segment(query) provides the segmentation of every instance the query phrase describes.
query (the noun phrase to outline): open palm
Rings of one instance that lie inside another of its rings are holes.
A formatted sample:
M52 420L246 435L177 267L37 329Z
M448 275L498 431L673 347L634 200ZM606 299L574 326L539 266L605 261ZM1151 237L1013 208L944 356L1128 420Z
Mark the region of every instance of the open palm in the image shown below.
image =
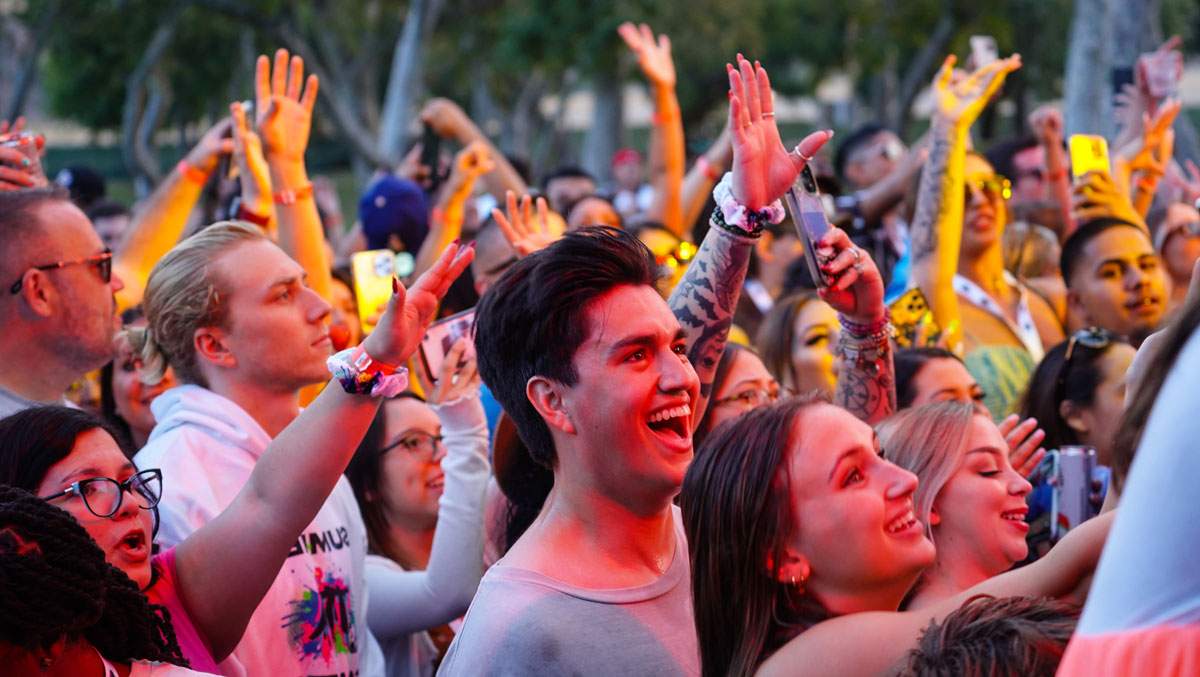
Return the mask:
M303 60L298 56L289 57L288 51L282 48L276 51L273 69L266 55L259 55L256 65L255 83L256 101L256 123L268 155L290 160L302 161L311 130L312 113L318 94L318 77L310 74L305 81Z

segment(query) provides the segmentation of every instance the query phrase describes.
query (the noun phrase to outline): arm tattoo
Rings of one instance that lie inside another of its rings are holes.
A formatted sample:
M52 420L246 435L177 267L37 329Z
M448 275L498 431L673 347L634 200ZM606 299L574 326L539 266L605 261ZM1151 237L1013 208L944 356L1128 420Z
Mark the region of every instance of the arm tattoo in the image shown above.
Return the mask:
M932 132L932 140L930 153L921 175L917 203L911 228L912 236L912 256L914 262L919 262L934 254L938 245L938 234L937 230L950 190L951 177L948 171L948 163L954 144L950 131L938 129L936 124Z
M722 355L746 273L754 240L729 233L717 226L712 226L678 286L673 291L667 302L686 333L688 342L688 357L696 371L701 385L701 405L710 397L716 368ZM698 407L693 419L699 421L703 410Z
M893 360L890 342L880 358L877 369L869 368L860 368L854 360L844 360L838 376L835 394L835 404L844 408L869 425L873 425L892 414L896 409L896 397Z

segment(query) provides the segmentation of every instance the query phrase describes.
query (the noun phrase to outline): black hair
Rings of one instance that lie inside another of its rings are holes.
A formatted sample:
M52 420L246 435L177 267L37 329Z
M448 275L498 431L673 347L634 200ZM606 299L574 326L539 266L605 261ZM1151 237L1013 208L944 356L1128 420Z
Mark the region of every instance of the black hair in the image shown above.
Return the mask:
M997 174L1014 181L1016 180L1013 159L1019 153L1029 149L1038 147L1040 143L1036 137L1030 134L1025 134L1020 136L1007 139L992 145L984 154L985 158Z
M693 433L693 447L700 447L711 431L712 423L712 415L716 407L715 399L725 382L739 353L748 352L757 355L751 348L735 343L727 342L724 348L714 374L710 392L713 398L705 409L704 414Z
M655 286L658 268L650 250L631 234L611 227L586 227L568 234L548 247L523 258L509 268L483 296L475 312L475 340L480 376L512 419L528 452L521 465L543 481L541 485L521 483L518 490L501 480L501 486L519 514L510 519L510 525L527 518L531 522L544 500L557 456L549 428L525 395L528 380L537 375L571 387L579 380L572 358L588 334L587 312L592 302L618 285Z
M383 457L381 450L386 446L387 410L386 402L379 408L348 466L345 473L359 505L367 531L369 552L384 555L393 560L399 562L397 555L388 545L388 522L380 500L368 500L368 494L380 495L381 466ZM394 399L410 399L425 402L424 398L410 391L405 391Z
M909 653L904 669L898 674L904 677L956 677L962 675L1020 675L1024 677L1053 677L1075 629L1081 610L1077 605L1047 598L1027 597L996 598L986 595L976 595L940 621L931 621L922 633L916 648Z
M838 146L834 156L834 168L838 177L845 178L845 171L851 155L881 132L888 131L888 128L876 122L872 122L863 125L851 132Z
M36 491L51 466L65 458L71 453L79 435L94 429L100 429L108 433L121 445L121 433L110 423L87 411L63 406L53 405L28 408L0 420L0 484L18 487L27 491ZM128 458L134 456L128 448L120 449Z
M574 165L560 165L552 170L543 177L540 185L543 193L545 193L550 183L556 179L569 178L581 178L590 180L596 183L596 178L590 173L578 166Z
M136 660L164 661L187 667L164 608L155 608L123 572L106 562L104 554L73 516L18 487L0 486L0 574L0 641L32 651L46 649L62 638L84 638L107 659L120 662Z
M101 368L99 377L100 395L100 414L111 426L114 437L130 459L136 451L133 440L132 431L127 421L123 419L117 411L115 394L113 388L113 381L115 369L120 368L115 358L107 363ZM127 327L144 317L142 306L138 305L127 309L121 313L122 325Z
M1022 419L1035 417L1046 434L1042 445L1049 449L1058 449L1065 445L1076 445L1081 443L1077 432L1069 426L1059 410L1062 401L1069 401L1080 407L1090 407L1094 402L1097 389L1103 381L1101 361L1113 344L1124 341L1106 331L1110 342L1102 348L1090 348L1077 340L1069 365L1064 363L1070 338L1048 350L1030 378L1030 385L1017 408Z
M937 359L952 359L962 364L962 360L956 355L945 349L937 347L916 347L897 350L894 355L894 370L897 399L897 410L905 409L911 406L917 395L916 388L916 377L928 362Z
M1122 227L1132 228L1146 235L1141 226L1120 218L1106 216L1091 219L1083 223L1067 238L1062 247L1060 258L1060 268L1066 287L1071 288L1073 274L1080 262L1084 248L1094 239L1103 233L1113 228Z
M26 189L14 191L0 191L0 270L5 273L5 285L10 284L8 266L13 264L24 265L22 261L24 250L32 240L44 231L35 212L44 204L56 202L70 202L70 196L66 189L56 185L46 187ZM18 276L13 271L12 278Z

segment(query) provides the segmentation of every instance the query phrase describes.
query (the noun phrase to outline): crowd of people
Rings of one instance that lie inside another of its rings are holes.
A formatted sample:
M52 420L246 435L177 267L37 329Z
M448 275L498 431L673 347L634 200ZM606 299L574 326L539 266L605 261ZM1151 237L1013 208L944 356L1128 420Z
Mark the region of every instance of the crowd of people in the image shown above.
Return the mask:
M627 23L618 30L648 82L655 107L648 154L625 148L612 157L612 186L571 164L547 169L535 185L523 160L505 155L455 102L433 98L419 113L425 132L396 167L382 168L363 190L355 218L345 218L330 180L309 175L305 159L320 82L287 50L257 59L252 110L237 101L143 202L129 207L106 200L103 178L87 167L67 167L50 180L41 164L46 141L17 122L0 124L0 401L0 664L26 675L737 675L1194 674L1200 670L1200 578L1191 566L1200 520L1187 495L1199 477L1186 455L1199 434L1191 376L1200 372L1200 168L1173 161L1171 125L1181 106L1136 77L1119 98L1110 168L1076 171L1057 109L1037 108L1023 135L977 150L971 128L1021 62L1018 55L961 68L948 56L933 81L930 127L912 146L878 123L838 136L819 129L795 143L781 138L767 69L739 54L727 67L728 125L707 151L688 157L669 38ZM826 193L823 236L794 221L782 200L814 180ZM1172 41L1151 56L1180 57Z

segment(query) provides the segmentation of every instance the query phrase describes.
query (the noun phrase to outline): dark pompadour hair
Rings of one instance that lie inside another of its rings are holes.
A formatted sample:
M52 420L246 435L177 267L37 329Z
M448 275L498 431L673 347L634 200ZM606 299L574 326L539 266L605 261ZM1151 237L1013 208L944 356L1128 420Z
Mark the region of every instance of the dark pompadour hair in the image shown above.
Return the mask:
M878 123L873 122L862 125L850 133L837 147L834 157L834 167L838 178L845 178L845 170L851 155L861 146L883 131L888 131L888 128Z
M484 295L476 309L476 346L480 375L515 424L532 462L544 476L555 464L555 450L549 429L526 396L526 384L535 374L571 387L578 381L572 358L588 334L586 313L591 303L609 290L624 285L655 285L658 268L649 249L629 233L607 227L587 227L565 235L561 240L516 262ZM546 494L528 496L515 492L500 478L508 499L519 506L540 508Z
M962 675L1020 675L1024 677L1053 677L1079 618L1080 608L1072 604L1044 598L1024 597L994 598L982 594L970 599L940 623L932 622L925 630L916 649L909 654L907 665L899 674L905 677L956 677Z
M1079 263L1083 250L1089 242L1108 230L1118 227L1129 227L1145 234L1141 226L1117 217L1098 217L1085 222L1078 227L1067 239L1063 245L1060 256L1060 269L1067 288L1071 287L1073 274Z
M990 147L984 155L986 159L992 166L995 172L1014 181L1015 168L1013 162L1015 155L1023 151L1040 146L1037 138L1029 133L1021 136L1006 139Z

